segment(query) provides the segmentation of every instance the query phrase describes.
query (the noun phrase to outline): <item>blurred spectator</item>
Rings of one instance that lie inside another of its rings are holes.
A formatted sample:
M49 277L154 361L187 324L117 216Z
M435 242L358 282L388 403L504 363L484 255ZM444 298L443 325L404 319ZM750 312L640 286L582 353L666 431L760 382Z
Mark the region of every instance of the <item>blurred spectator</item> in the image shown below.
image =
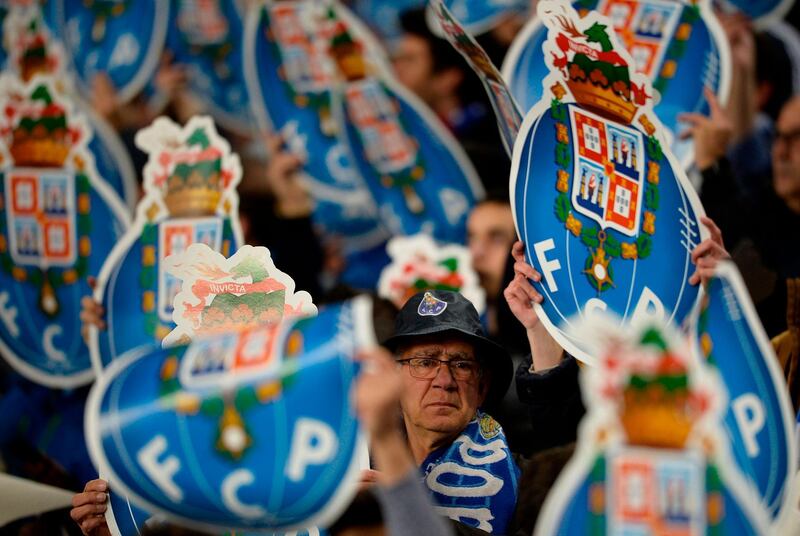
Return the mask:
M693 125L689 132L695 139L697 165L703 174L701 199L708 215L716 221L738 266L742 272L769 337L786 330L787 292L787 279L800 276L800 154L800 96L793 97L782 108L776 124L776 139L771 151L772 175L760 181L762 185L752 193L747 193L736 183L728 160L722 157L731 127L726 121L724 112L711 95L712 109L711 118L691 117Z
M503 280L508 253L517 235L510 206L505 200L490 198L477 204L470 213L467 220L467 245L470 251L473 267L478 275L480 284L486 294L487 309L486 314L486 325L489 336L494 338L498 332L497 311L498 302L503 302L502 291L504 289Z

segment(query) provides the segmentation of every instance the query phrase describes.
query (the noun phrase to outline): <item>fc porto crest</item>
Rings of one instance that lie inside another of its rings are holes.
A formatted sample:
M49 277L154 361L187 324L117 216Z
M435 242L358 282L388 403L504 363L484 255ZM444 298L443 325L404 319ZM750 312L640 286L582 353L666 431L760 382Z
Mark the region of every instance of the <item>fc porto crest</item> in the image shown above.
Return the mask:
M2 173L0 212L0 310L0 346L3 354L18 371L30 379L50 386L71 387L86 383L92 379L87 350L80 337L79 311L81 297L89 292L87 277L98 273L103 260L130 222L119 199L97 174L92 155L87 149L91 132L82 116L74 112L69 102L58 96L52 78L38 77L28 84L20 84L11 76L2 79L2 104L4 115L0 129L3 141L0 150Z
M614 40L609 21L593 13L582 19L565 3L544 2L538 10L550 34L543 48L551 70L544 82L544 98L528 113L514 149L511 189L512 206L519 235L525 243L529 262L544 276L538 286L546 301L537 309L551 333L569 351L581 359L592 360L582 343L569 337L564 331L573 315L590 315L599 310L614 311L624 324L642 316L652 316L664 323L682 323L697 298L697 288L687 284L691 267L690 252L701 239L697 216L703 211L691 186L669 151L660 122L650 107L653 92L645 77L634 72L632 59Z
M631 534L671 534L694 535L727 534L769 534L769 520L754 491L732 461L730 439L722 429L722 415L727 401L724 388L712 371L693 354L687 341L673 328L647 323L621 328L616 321L596 317L584 320L575 317L573 327L576 336L592 341L597 359L596 365L582 369L582 390L588 412L582 421L575 453L560 475L547 498L537 521L534 535Z
M419 316L437 316L443 313L447 307L448 303L445 301L435 297L431 292L425 292L425 293L418 307L417 312Z
M81 91L85 96L90 96L93 79L102 72L109 77L121 101L127 101L139 93L154 73L163 50L167 32L169 13L169 0L154 0L146 2L135 2L131 0L50 0L46 8L47 23L65 45Z
M151 126L137 133L136 144L150 156L144 171L145 197L140 201L133 227L116 246L103 266L95 293L95 299L107 309L108 330L89 335L93 361L98 370L115 357L128 350L149 342L160 342L175 326L173 322L173 299L180 292L181 279L167 273L165 259L170 256L183 253L191 244L201 243L227 257L243 242L238 220L238 197L235 189L241 177L241 165L237 155L231 153L229 144L218 135L211 119L207 117L194 117L183 128L166 118L159 118Z
M723 103L728 96L731 73L731 62L727 40L707 1L691 2L674 2L662 0L577 0L571 4L582 17L593 10L606 18L606 34L616 33L617 38L631 56L633 70L645 76L651 83L653 109L666 129L664 134L674 154L686 169L691 166L693 159L693 140L679 140L678 133L683 129L677 118L681 112L709 113L709 106L703 94L704 87L710 87ZM502 68L503 75L523 110L529 110L543 96L543 88L538 82L549 73L549 64L539 51L548 38L549 27L540 17L529 22L514 42Z
M243 29L244 2L237 0L180 0L173 3L170 12L170 26L166 45L174 55L174 61L187 68L189 89L206 107L214 118L224 127L249 136L255 126L251 120L249 99L243 76Z
M378 293L380 297L388 299L399 309L403 307L409 298L421 291L432 290L447 290L461 293L474 305L479 315L484 313L486 300L484 291L479 284L477 275L472 266L471 255L466 247L456 244L437 245L435 241L427 235L416 235L411 237L394 237L387 245L387 250L392 261L381 273L378 285Z
M170 345L183 340L225 332L246 330L262 324L276 324L286 319L297 316L315 316L317 311L309 294L304 291L295 292L295 285L291 277L275 267L268 249L261 247L243 246L229 259L202 243L196 243L189 246L183 253L173 255L164 260L169 277L178 279L179 294L173 295L168 284L164 297L173 302L173 317L176 327L163 341L164 345Z
M76 96L66 65L67 60L61 43L54 38L44 22L39 4L34 3L26 5L11 4L8 15L3 22L4 46L9 54L5 70L28 84L35 76L50 76L58 93L72 99L74 104L87 118L89 126L93 133L87 149L93 154L99 176L110 186L130 209L134 208L138 194L138 189L131 159L118 136L107 122Z
M381 246L389 235L379 218L378 207L355 165L349 149L340 139L341 124L332 109L332 96L336 83L334 62L329 52L331 37L337 24L346 25L374 58L376 64L383 64L385 59L376 57L381 48L339 2L304 1L272 1L252 5L245 28L245 74L253 112L261 131L280 133L285 142L285 148L303 160L303 179L315 203L313 215L314 223L324 229L325 233L341 237L346 251L360 252Z
M93 461L118 493L128 496L133 504L182 525L204 531L253 530L289 531L318 524L324 526L335 520L355 492L364 446L351 403L351 389L358 369L352 358L359 350L375 345L369 300L361 298L321 310L318 317L262 326L246 331L198 339L190 344L164 348L145 346L115 361L102 374L87 403L87 437ZM132 418L119 419L121 412Z

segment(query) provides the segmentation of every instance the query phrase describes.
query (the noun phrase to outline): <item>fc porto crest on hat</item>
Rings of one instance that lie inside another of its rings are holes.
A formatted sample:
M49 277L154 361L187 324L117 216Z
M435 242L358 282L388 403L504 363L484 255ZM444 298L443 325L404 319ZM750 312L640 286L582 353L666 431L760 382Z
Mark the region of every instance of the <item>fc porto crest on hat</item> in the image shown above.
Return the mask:
M0 89L4 115L0 129L3 140L0 156L2 182L0 186L0 321L0 346L2 353L18 371L30 379L50 386L71 387L90 381L92 376L87 350L80 337L80 298L90 292L86 278L98 272L105 257L129 224L124 206L106 183L99 177L87 145L91 132L82 116L74 112L70 102L59 96L52 78L40 76L25 85L8 76L3 78Z
M131 229L117 245L102 267L94 298L106 308L108 329L99 333L95 330L89 335L93 361L98 370L115 357L128 350L149 342L160 341L174 328L173 317L174 297L181 291L181 279L168 273L164 264L167 257L184 252L191 244L201 243L225 256L236 250L242 242L238 219L238 197L235 189L241 177L241 165L237 155L231 153L229 144L219 136L210 117L194 117L183 128L166 118L159 118L149 127L139 132L136 138L137 145L149 154L149 159L144 171L145 196L137 207L137 216Z
M101 73L107 75L116 89L118 98L123 102L131 99L141 91L156 69L164 46L169 16L169 0L154 0L146 2L135 2L131 0L53 0L48 2L46 14L48 24L65 45L82 93L90 97L94 77Z
M417 312L419 316L437 316L443 313L447 306L447 302L437 298L430 292L425 292L425 293L418 307Z
M686 169L693 163L693 140L679 140L678 133L683 129L677 118L681 112L709 113L710 108L703 94L704 87L709 87L724 103L729 92L731 65L728 42L707 0L695 2L676 2L661 0L577 0L571 4L582 17L593 11L607 18L605 31L609 34L616 32L617 38L630 55L632 69L645 76L651 83L652 108L665 128L664 135L674 154ZM541 54L542 45L548 38L549 27L540 17L530 21L514 42L503 64L502 72L522 110L528 110L540 100L545 89L538 82L548 74L550 65ZM569 46L569 41L562 40L557 47Z
M654 316L664 323L684 321L697 297L697 288L689 286L690 252L702 237L697 218L703 211L691 186L666 145L663 128L649 105L654 93L644 77L633 72L633 59L615 42L609 21L593 13L582 19L566 3L542 2L538 10L550 34L543 48L551 70L544 83L544 98L528 113L514 149L511 188L512 207L519 235L526 244L527 259L544 277L537 285L546 300L538 309L551 333L566 349L581 359L592 360L580 341L571 339L564 331L573 315L589 315L598 310L614 311L623 323L642 316Z
M351 391L358 368L352 357L360 350L375 345L369 300L361 298L323 309L317 317L200 339L191 344L165 348L145 346L115 361L102 374L87 403L87 437L93 461L109 481L111 489L128 496L133 504L184 526L215 532L234 530L289 531L318 524L324 526L336 519L355 493L365 447L351 403Z

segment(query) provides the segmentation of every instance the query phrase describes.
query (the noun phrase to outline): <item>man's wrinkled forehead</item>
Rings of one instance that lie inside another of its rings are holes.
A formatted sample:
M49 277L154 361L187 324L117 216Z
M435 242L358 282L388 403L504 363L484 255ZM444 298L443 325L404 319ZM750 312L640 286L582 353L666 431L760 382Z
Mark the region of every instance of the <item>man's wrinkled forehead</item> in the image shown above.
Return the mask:
M405 342L399 345L396 352L398 356L411 354L431 356L434 357L445 353L449 355L455 355L466 358L476 358L474 345L470 342L461 338L449 335L434 334L430 335L419 336L412 341Z

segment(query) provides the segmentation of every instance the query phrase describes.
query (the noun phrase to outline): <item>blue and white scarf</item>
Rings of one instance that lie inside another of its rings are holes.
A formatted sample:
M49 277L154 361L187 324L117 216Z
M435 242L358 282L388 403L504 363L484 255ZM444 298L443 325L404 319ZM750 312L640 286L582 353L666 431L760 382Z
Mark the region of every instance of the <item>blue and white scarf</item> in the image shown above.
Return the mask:
M512 518L517 500L517 487L520 471L513 459L501 426L490 416L479 411L476 416L453 443L432 453L425 459L420 467L425 485L430 489L438 512L452 519L494 534L504 534Z

